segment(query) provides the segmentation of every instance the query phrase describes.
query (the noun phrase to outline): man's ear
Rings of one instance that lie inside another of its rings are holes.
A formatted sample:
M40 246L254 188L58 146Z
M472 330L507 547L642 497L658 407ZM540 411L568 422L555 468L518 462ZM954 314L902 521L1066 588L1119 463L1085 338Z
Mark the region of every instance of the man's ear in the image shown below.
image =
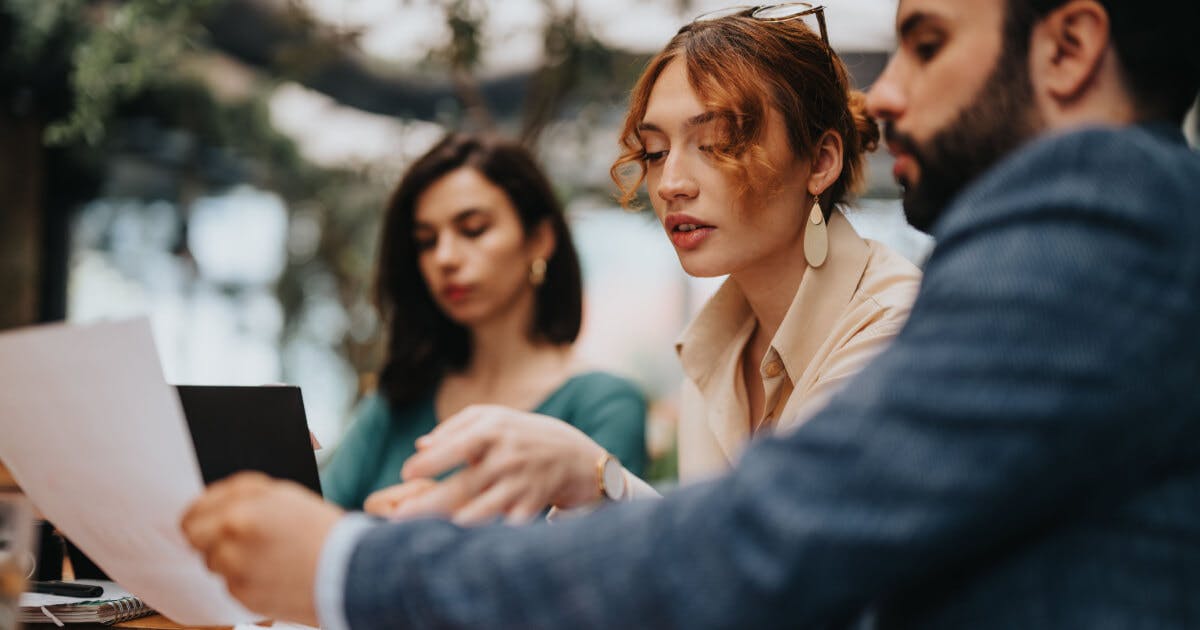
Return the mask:
M842 138L837 132L830 130L824 133L818 141L813 153L807 191L814 196L818 196L830 187L840 176L842 172L844 147Z
M1036 77L1038 91L1054 100L1059 105L1070 104L1080 99L1093 84L1104 65L1105 56L1110 52L1109 13L1095 0L1071 0L1039 21L1033 30L1030 43L1031 76Z

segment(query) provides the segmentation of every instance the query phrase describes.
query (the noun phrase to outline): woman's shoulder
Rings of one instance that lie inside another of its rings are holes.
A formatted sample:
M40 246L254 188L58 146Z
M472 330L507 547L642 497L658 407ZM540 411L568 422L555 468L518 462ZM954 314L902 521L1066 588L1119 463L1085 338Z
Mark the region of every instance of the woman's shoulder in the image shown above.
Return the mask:
M866 240L870 252L859 288L859 294L880 309L886 311L895 311L901 314L907 314L916 298L922 280L922 272L916 265L883 243L872 240Z
M597 393L642 395L641 388L631 380L619 375L604 370L591 368L578 371L564 383L561 389L571 388L577 391L581 391Z

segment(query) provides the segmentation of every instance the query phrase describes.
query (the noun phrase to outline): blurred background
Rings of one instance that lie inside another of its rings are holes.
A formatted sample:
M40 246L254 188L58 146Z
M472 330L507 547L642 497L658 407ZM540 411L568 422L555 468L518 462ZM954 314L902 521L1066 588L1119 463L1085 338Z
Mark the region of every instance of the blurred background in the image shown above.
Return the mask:
M383 201L405 167L449 129L496 130L522 139L537 150L564 202L583 261L586 290L584 331L578 348L587 361L633 378L654 402L648 438L660 480L672 477L676 390L680 377L671 342L721 279L695 280L684 275L657 221L617 208L608 174L629 89L646 62L682 25L699 13L729 4L695 0L199 0L0 0L0 296L0 329L57 319L80 322L145 315L150 318L168 382L199 384L300 384L311 427L327 448L335 445L356 401L374 387L382 330L369 297ZM863 88L877 76L891 47L895 0L837 0L826 7L830 38ZM848 216L864 236L881 239L920 263L931 243L903 222L886 154L872 156L870 189Z

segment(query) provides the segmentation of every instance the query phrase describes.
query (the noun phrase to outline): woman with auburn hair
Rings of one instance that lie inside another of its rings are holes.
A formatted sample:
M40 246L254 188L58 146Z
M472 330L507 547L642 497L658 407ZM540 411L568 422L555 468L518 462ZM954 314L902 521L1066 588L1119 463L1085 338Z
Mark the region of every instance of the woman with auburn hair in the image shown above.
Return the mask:
M559 205L547 180L531 155L518 144L490 137L451 133L417 161L403 177L386 208L378 266L376 301L389 327L388 355L380 377L380 395L367 398L321 476L324 497L349 509L359 509L370 493L399 482L401 466L414 453L414 441L470 405L493 404L551 415L563 420L541 427L543 440L583 441L623 453L637 469L644 464L644 397L632 383L602 372L582 370L572 357L571 346L580 331L582 303L581 274L578 259ZM543 506L515 501L502 506L508 513L535 515Z
M612 171L627 206L644 182L654 210L687 273L696 276L729 276L676 343L685 375L678 440L680 478L685 482L728 469L754 434L795 428L822 406L876 355L904 324L921 278L918 268L883 245L862 239L837 209L863 181L866 152L874 149L880 136L876 124L864 112L864 95L850 89L847 70L826 43L823 10L801 3L738 9L701 17L683 28L649 64L634 88L621 139L623 150ZM455 434L439 429L419 442L419 451L404 468L405 479L424 479L455 465L468 465L458 476L473 475L468 489L501 484L560 508L574 508L600 500L655 495L648 485L620 466L615 456L584 442L553 445L537 437L541 419L496 409L471 409L456 419ZM383 514L457 513L463 486L420 481L383 491L368 501L368 509ZM535 452L546 465L511 474L511 457Z

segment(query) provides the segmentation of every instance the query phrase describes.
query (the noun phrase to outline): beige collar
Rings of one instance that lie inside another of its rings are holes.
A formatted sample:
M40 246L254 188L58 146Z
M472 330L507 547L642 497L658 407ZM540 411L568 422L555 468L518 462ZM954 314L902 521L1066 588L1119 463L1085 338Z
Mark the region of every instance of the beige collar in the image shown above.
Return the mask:
M796 294L770 346L779 356L790 379L794 385L825 340L859 287L869 256L869 247L839 211L831 213L828 224L829 256L823 267L806 269ZM736 283L726 280L676 342L676 349L685 373L708 398L708 385L714 372L732 352L740 352L741 348L730 348L732 344L744 341L742 333L754 315Z

